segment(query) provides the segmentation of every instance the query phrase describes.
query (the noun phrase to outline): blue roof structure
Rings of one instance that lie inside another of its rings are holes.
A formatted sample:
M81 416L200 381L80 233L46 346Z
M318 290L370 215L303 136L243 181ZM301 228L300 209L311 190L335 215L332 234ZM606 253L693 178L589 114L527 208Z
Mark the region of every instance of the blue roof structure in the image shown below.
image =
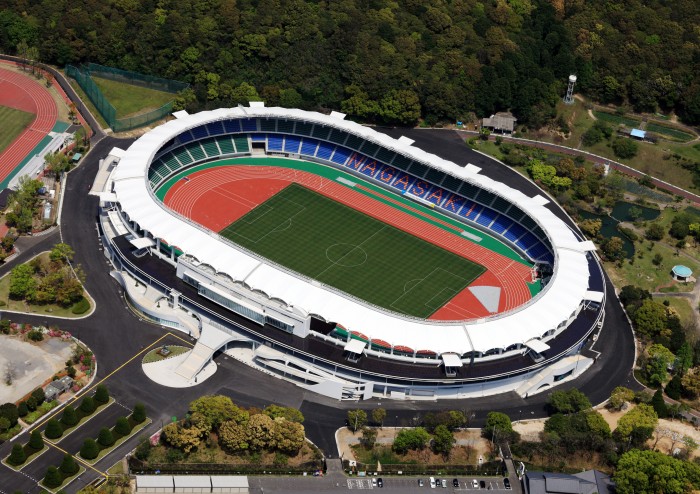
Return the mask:
M677 265L672 268L673 273L677 276L680 277L688 277L692 275L692 270L686 266L682 265Z
M639 129L633 129L630 135L637 138L644 139L646 134L646 131Z

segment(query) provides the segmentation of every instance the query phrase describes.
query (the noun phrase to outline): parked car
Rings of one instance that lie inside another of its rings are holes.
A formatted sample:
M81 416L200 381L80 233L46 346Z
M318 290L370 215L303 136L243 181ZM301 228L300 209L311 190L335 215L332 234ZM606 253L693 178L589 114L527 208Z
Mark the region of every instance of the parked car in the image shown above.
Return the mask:
M479 483L481 489L482 487L482 489L486 488L486 482L483 480L482 479Z
M435 488L436 486L436 481L434 477L430 477L430 486L431 488Z
M457 478L454 478L453 481L453 487L459 487L459 482Z
M382 478L378 478L377 481L377 485L379 488L383 488L383 482Z
M442 479L441 482L442 488L447 488L447 481L446 479Z
M508 478L504 478L503 482L506 489L511 489L511 487L510 480Z
M418 479L418 485L419 487L423 487L424 486L424 482L423 479Z
M474 478L472 482L472 486L474 489L478 489L479 487L479 482L475 479Z

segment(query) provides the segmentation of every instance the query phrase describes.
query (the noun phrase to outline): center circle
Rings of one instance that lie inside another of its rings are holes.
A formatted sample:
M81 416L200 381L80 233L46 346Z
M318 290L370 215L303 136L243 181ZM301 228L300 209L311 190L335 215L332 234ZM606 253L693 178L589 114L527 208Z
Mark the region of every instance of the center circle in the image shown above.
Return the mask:
M327 258L334 264L343 267L355 267L365 263L367 259L367 254L363 248L353 244L341 243L334 244L327 248L326 253Z

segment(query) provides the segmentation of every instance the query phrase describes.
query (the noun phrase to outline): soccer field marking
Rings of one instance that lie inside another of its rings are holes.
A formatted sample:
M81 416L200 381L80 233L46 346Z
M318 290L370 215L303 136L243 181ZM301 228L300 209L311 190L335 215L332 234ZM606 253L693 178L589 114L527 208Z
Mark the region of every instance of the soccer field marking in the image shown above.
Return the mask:
M459 293L458 291L448 287L444 287L427 301L424 304L425 306L434 311L444 306L455 296ZM441 295L446 291L452 293L446 298ZM437 304L431 304L431 302L437 298Z
M330 265L324 269L317 275L313 278L320 281L320 277L327 271L331 268L335 266L340 264L343 260L348 254L356 249L352 249L338 260L339 261L334 262ZM355 248L362 248L362 245L369 241L378 234L386 230L389 226L385 224L378 230L373 233L359 244Z
M435 274L440 271L444 272L453 277L461 280L460 285L467 285L467 279L461 276L455 274L443 268L438 267L412 286L389 305L393 309L402 313L406 313L406 311L400 307L401 300L410 295L415 289L428 280ZM454 291L453 289L443 286L438 292L434 293L432 297L423 303L424 306L432 310L433 312L443 306L449 299L447 300L437 308L431 307L428 303L430 302L446 289ZM409 280L404 287L405 288L408 283L416 280ZM455 295L460 292L459 291L455 291ZM422 317L427 317L431 314L429 314Z
M368 254L364 249L353 244L343 243L339 243L329 246L326 250L326 257L330 262L335 264L341 267L357 267L362 265L366 263L368 258ZM333 260L330 252L334 247L343 246L347 246L353 246L348 252L343 255L337 260ZM352 261L345 263L342 262L345 257L351 253L357 250L361 251L362 257L362 261L353 264Z
M292 227L294 217L304 213L306 207L294 201L283 198L279 198L286 203L294 204L299 209L292 215L284 219L279 223L259 237L254 239L233 230L229 230L229 226L220 232L224 237L231 238L232 235L246 240L254 244L262 241L270 235L274 233L286 231ZM258 206L253 210L240 219L240 221L249 225L253 225L276 208L264 203ZM248 217L251 216L252 211L263 211L262 214L256 215L254 219L250 222Z

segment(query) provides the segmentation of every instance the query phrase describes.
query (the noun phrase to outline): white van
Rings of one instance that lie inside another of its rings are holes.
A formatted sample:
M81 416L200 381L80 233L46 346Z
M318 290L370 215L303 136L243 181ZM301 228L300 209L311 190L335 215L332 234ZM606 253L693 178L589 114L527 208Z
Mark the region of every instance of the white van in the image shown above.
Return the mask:
M431 488L435 488L436 486L436 482L434 477L430 477L430 486Z

